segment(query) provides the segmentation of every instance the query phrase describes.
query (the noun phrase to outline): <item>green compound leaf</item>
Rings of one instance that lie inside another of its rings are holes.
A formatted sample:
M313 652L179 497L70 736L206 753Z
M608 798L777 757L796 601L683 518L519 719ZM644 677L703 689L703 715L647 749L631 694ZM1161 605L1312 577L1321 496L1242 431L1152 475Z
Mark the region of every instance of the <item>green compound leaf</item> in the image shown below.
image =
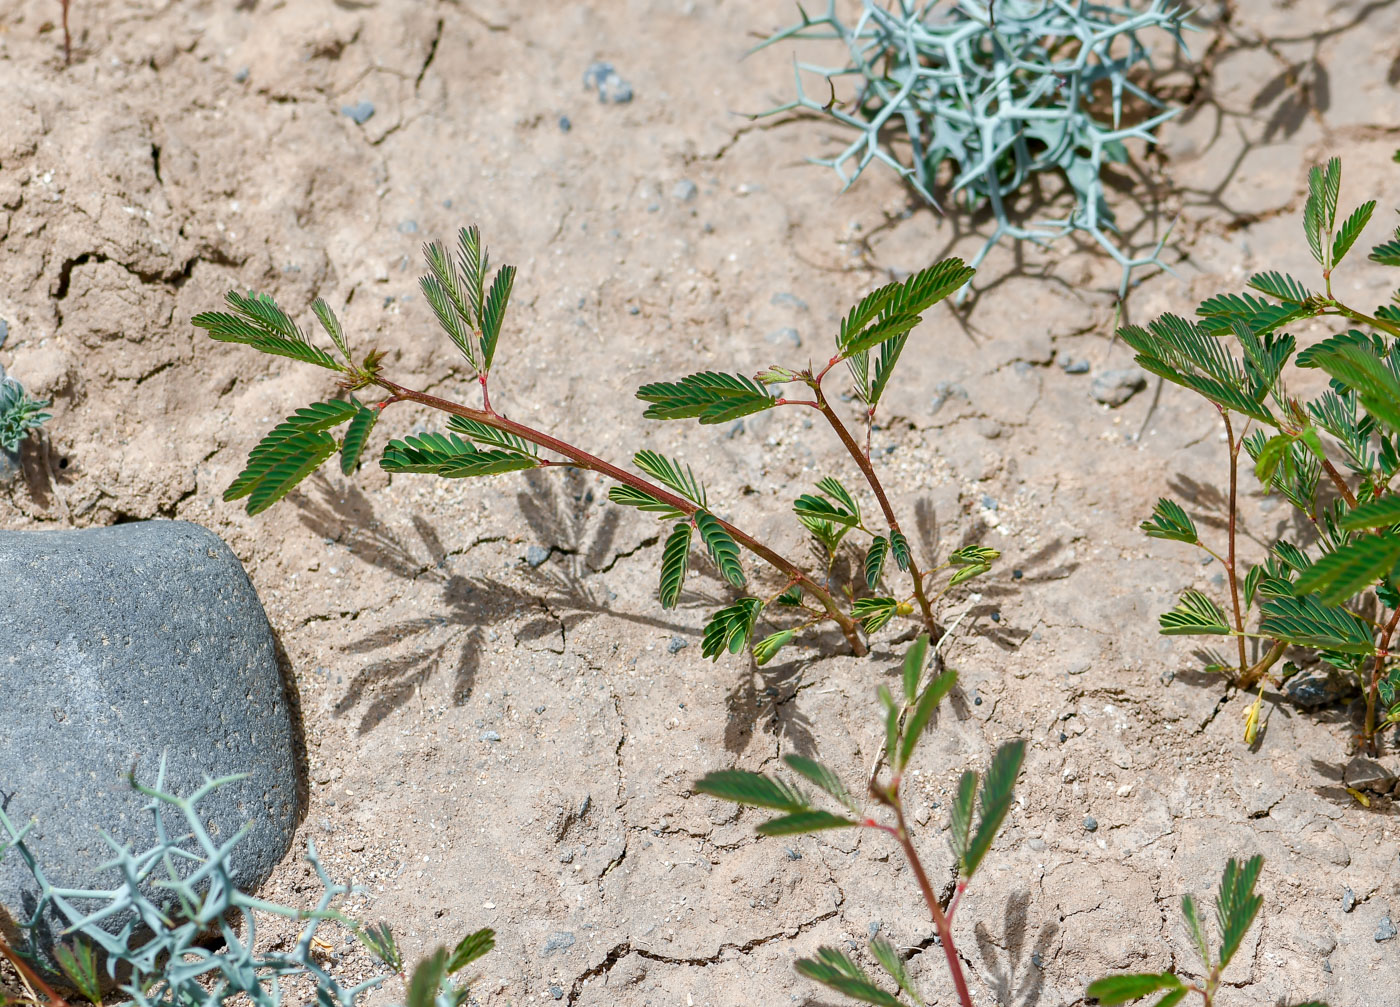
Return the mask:
M877 689L877 697L886 710L886 732L885 755L886 761L892 766L895 761L899 731L900 706L894 701L893 696L888 687L882 684Z
M1198 591L1188 590L1182 594L1176 608L1159 616L1160 634L1165 635L1228 635L1231 631L1224 612L1209 598Z
M896 983L900 989L918 1004L922 1005L923 1001L918 994L909 976L904 962L898 949L883 937L878 937L869 943L869 949L872 955Z
M1235 322L1243 323L1253 332L1262 336L1294 321L1316 315L1315 309L1304 305L1278 304L1247 293L1243 294L1223 294L1207 299L1198 306L1197 314L1212 335L1224 335L1233 332Z
M371 925L362 930L354 930L354 936L373 956L396 972L401 972L403 968L402 956L391 928L387 922L382 921L376 925Z
M1011 807L1015 782L1019 774L1024 755L1024 741L1012 741L999 746L982 782L979 806L980 811L978 825L959 861L961 879L966 880L973 876L985 856Z
M1253 893L1254 885L1262 868L1263 858L1257 854L1242 865L1232 858L1228 862L1223 873L1217 900L1217 919L1221 940L1220 965L1222 969L1229 964L1262 905L1263 898Z
M908 541L902 532L893 531L890 536L891 550L897 565L901 571L908 571L911 557Z
M1400 576L1400 535L1378 536L1368 535L1346 544L1323 556L1299 577L1294 589L1301 595L1316 593L1323 605L1338 605L1376 584L1382 578Z
M430 433L389 442L381 459L381 467L390 472L436 474L448 478L463 478L489 475L538 467L538 459L511 451L499 450L479 450L455 434Z
M1376 651L1368 625L1342 609L1326 606L1314 594L1301 597L1275 597L1261 604L1261 633L1294 645L1314 647L1346 654L1371 655Z
M1160 990L1175 990L1183 988L1181 980L1172 973L1155 974L1123 974L1105 977L1090 984L1086 992L1089 997L1097 999L1101 1007L1115 1007L1138 1000Z
M1329 338L1309 348L1297 357L1298 366L1318 366L1338 382L1354 391L1360 404L1375 418L1395 432L1400 433L1400 376L1387 360L1390 348L1383 344L1379 336L1371 337L1355 330Z
M687 522L681 522L676 525L666 541L663 551L660 585L660 599L663 609L673 608L677 604L688 568L689 553L692 535L692 526Z
M537 455L536 446L507 431L503 431L476 420L454 415L448 419L447 427L480 445L486 445L533 456Z
M990 571L991 565L983 563L964 566L957 570L949 580L949 588L953 587Z
M633 460L635 465L664 485L690 500L700 507L708 507L706 489L695 476L690 466L673 461L658 453L650 450L644 450L635 454Z
M850 310L840 326L836 341L838 349L844 349L868 326L877 319L880 313L894 296L899 287L898 283L888 283L867 294Z
M755 644L752 649L756 664L762 666L769 662L783 646L791 642L795 635L795 629L786 629L774 633Z
M739 557L740 553L739 546L717 518L705 510L697 510L694 516L694 522L713 562L728 582L737 587L745 587L746 581Z
M829 768L809 758L794 754L784 755L783 760L791 769L804 777L841 803L845 807L853 813L859 812L856 803L839 777Z
M608 494L609 500L617 504L636 508L645 512L656 513L660 520L672 520L686 516L683 512L641 490L623 484L610 487Z
M744 647L752 634L754 624L763 606L762 599L747 597L715 613L705 628L702 643L702 656L716 661L725 650L732 654L737 653Z
M859 1002L880 1007L903 1007L899 999L876 986L867 974L840 950L826 945L818 949L817 959L799 959L795 964L796 971L800 974Z
M309 342L304 334L270 296L249 292L246 296L230 289L225 300L235 313L206 312L195 315L192 324L205 330L212 340L250 345L262 352L287 357L338 371L345 370L334 358Z
M448 975L454 974L491 951L495 944L495 932L489 928L484 928L463 938L456 946L447 960L446 969Z
M931 718L934 711L956 683L957 673L950 669L932 681L919 697L915 706L906 724L895 765L896 771L902 771L907 765Z
M465 291L469 304L471 317L479 319L483 309L485 284L485 276L489 269L489 258L482 245L478 226L472 226L460 229L458 237L458 265L464 278Z
M756 830L759 835L774 836L804 834L819 831L854 826L858 824L855 820L821 810L806 810L772 819L759 825Z
M927 634L921 634L906 652L903 662L902 684L906 704L913 703L918 694L918 686L921 679L928 652L929 638Z
M1173 501L1165 498L1160 498L1155 508L1151 519L1142 523L1139 528L1150 537L1193 544L1199 541L1198 533L1193 521L1180 505Z
M272 433L255 448L249 459L248 465L224 494L224 499L229 501L248 496L247 513L255 515L265 510L284 496L336 451L336 440L325 432L299 431L273 440Z
M978 778L976 772L967 769L960 776L957 792L952 803L950 818L949 841L951 849L958 864L962 863L968 851L973 809Z
M1209 970L1212 965L1209 945L1196 901L1190 894L1183 896L1181 905L1182 913L1195 946L1200 956L1203 965Z
M902 336L923 320L921 315L898 314L882 317L854 338L842 349L842 353L848 356L865 352L892 339Z
M823 497L811 494L803 494L794 501L794 512L801 518L853 527L859 524L859 515L837 505Z
M1248 286L1284 302L1301 306L1309 302L1315 295L1290 275L1274 271L1267 271L1253 276L1248 280Z
M859 522L861 511L858 502L846 487L838 480L830 476L821 478L816 484L818 489L856 516Z
M482 356L482 371L488 371L492 365L494 354L512 287L516 270L515 266L505 265L497 271L480 313L481 329L480 343Z
M92 1004L102 1005L102 985L98 971L97 957L91 942L79 936L71 946L66 944L55 944L52 949L53 956L63 973L82 996Z
M1002 555L1000 551L994 548L977 545L966 545L950 553L948 562L955 566L988 566Z
M1338 526L1345 530L1359 530L1400 525L1400 494L1392 494L1360 505L1342 518Z
M340 447L342 473L347 476L351 475L355 470L381 410L361 406L349 422Z
M876 536L873 540L867 553L864 565L864 572L866 583L871 590L875 589L881 578L885 562L889 549L889 540L882 536Z
M694 791L738 804L794 813L810 809L809 802L800 790L776 778L743 770L721 770L708 773L692 785Z
M476 309L470 305L469 286L452 260L445 246L437 242L424 244L423 252L430 274L420 277L419 286L443 329L475 372L482 369L478 355L478 343L475 336Z
M1370 219L1376 206L1376 201L1370 200L1358 207L1346 220L1338 230L1332 248L1332 266L1339 264L1355 242Z
M797 607L802 605L802 590L800 585L794 585L778 596L775 600L776 604L792 607Z
M245 468L224 493L223 500L230 501L249 496L273 466L285 462L291 454L303 456L321 450L324 439L298 440L293 445L287 442L304 434L319 433L352 419L357 414L357 403L336 400L312 404L297 410L270 431L251 451Z
M778 402L763 386L742 375L713 372L691 374L677 382L662 382L645 385L638 389L637 398L652 404L643 412L646 418L666 420L697 417L701 424L721 423L773 407Z
M1374 247L1368 257L1372 261L1385 265L1394 266L1400 266L1400 236L1396 239L1384 242Z
M920 313L963 287L974 275L975 269L968 267L962 259L955 257L943 260L918 272L899 285L888 306L889 313Z
M875 369L865 396L866 404L872 408L877 405L890 378L907 341L907 334L889 340L881 345L879 357L875 362ZM859 383L865 385L864 380Z
M854 604L852 610L853 617L862 623L868 633L874 633L888 623L896 614L898 606L897 600L891 597L859 598Z
M312 309L323 329L332 340L348 363L352 363L352 357L340 323L330 305L323 299L318 297L313 303Z
M447 949L439 947L435 952L416 966L410 979L407 998L407 1007L434 1007L436 997L446 976Z

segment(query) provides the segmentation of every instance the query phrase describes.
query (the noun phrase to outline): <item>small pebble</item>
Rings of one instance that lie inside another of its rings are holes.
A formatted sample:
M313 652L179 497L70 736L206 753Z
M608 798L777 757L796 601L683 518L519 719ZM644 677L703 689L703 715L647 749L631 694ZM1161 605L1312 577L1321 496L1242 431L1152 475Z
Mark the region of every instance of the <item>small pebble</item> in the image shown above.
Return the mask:
M535 707L535 712L538 714L543 714L547 708L543 705L539 705Z
M995 623L999 623L1001 620L1001 616L999 612L993 612L990 616L991 620Z
M652 213L659 212L660 208L660 204L655 202L652 203L647 206L647 212Z
M1375 942L1384 942L1394 939L1399 933L1394 925L1388 912L1381 920L1374 935Z
M800 347L802 343L800 335L796 329L791 327L785 327L769 333L765 336L765 341L774 345L789 345L793 347Z
M1086 360L1071 360L1065 357L1061 364L1062 370L1067 374L1083 374L1090 372L1090 363Z
M238 69L234 74L233 78L236 83L244 83L249 79L250 73L250 68L245 66Z
M553 999L557 1001L563 999L564 993L563 989L556 985L549 986L549 991Z
M1098 830L1098 821L1092 816L1086 816L1083 821L1083 826L1085 830L1092 833Z
M373 103L368 101L361 101L353 105L342 106L341 114L352 119L357 125L362 125L370 119L375 113L375 107Z
M566 931L557 931L550 934L543 945L540 953L541 957L547 956L555 952L572 947L576 942L575 933Z
M676 201L687 202L692 200L698 195L698 188L694 182L688 179L684 179L676 183L672 191L672 196Z
M410 219L406 219L397 224L397 230L403 234L410 234L417 233L418 229L418 221Z
M673 636L667 645L667 651L671 654L675 654L689 646L688 640L680 636Z
M570 131L572 127L570 119L566 116L560 116L558 120L558 126L561 131L566 133Z
M876 920L869 923L867 927L867 931L870 938L873 938L879 934L882 926L882 921Z
M998 509L998 504L990 495L984 493L981 498L981 505L984 509L994 511Z
M1059 743L1064 743L1068 740L1068 736L1065 732L1061 731L1058 736Z
M1044 968L1044 961L1039 951L1033 951L1030 957L1032 964L1037 968Z
M585 89L596 90L601 103L621 104L630 102L634 96L633 88L630 83L617 74L612 64L602 61L596 61L587 68L582 79Z
M1014 569L1012 575L1014 580L1019 580L1023 578L1023 571L1019 569Z
M770 303L775 306L789 306L804 311L808 310L807 303L795 295L789 292L779 292L772 295Z
M785 848L785 853L788 859L794 861L801 860L802 856L799 852L792 848Z
M480 740L486 742L497 742L501 741L501 737L499 733L493 730L487 730L480 735Z
M978 695L974 696L974 697L974 705L981 706L984 700Z
M1140 370L1135 368L1106 371L1095 377L1090 389L1091 395L1096 401L1114 408L1121 406L1127 402L1137 393L1146 387L1146 375Z
M526 557L526 563L532 568L537 568L547 561L551 551L539 545L533 545L527 548Z
M628 313L634 316L640 314L640 309L637 305L633 305L628 308Z
M1341 908L1344 913L1349 913L1354 909L1356 902L1355 894L1348 886L1344 891L1341 902Z

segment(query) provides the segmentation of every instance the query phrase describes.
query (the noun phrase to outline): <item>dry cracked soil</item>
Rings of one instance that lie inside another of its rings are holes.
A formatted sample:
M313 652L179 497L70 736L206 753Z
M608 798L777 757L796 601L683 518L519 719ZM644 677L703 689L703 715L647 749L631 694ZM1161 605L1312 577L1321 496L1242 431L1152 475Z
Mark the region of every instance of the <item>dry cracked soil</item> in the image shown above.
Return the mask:
M475 390L415 288L421 242L479 222L496 258L521 267L492 385L495 406L618 461L647 446L695 461L722 510L799 557L808 555L788 503L824 473L857 479L835 440L790 409L716 428L644 422L634 387L696 370L822 359L839 315L872 284L979 246L987 222L921 208L891 175L872 170L848 191L803 158L841 140L825 121L744 117L790 95L790 52L740 58L747 44L794 15L788 1L108 0L73 4L74 59L65 67L56 1L0 1L0 314L9 324L0 364L55 405L47 441L26 447L23 476L0 502L5 527L87 526L161 516L196 521L221 533L248 568L287 656L304 717L311 795L296 846L314 838L330 869L367 887L354 911L393 922L410 960L481 925L500 934L474 990L475 1003L715 1007L835 1003L791 968L795 956L883 933L903 948L931 1003L953 997L907 867L878 834L756 839L756 817L691 793L692 780L712 767L771 768L783 752L810 753L860 780L879 745L874 688L893 679L907 636L888 629L856 660L829 634L756 669L747 657L700 658L700 627L729 589L700 569L674 611L654 603L663 524L606 504L604 483L572 472L458 481L327 471L257 519L220 497L258 437L294 406L334 392L321 372L207 340L189 322L233 287L270 292L301 319L325 296L360 346L387 350L387 370L436 393L470 400ZM980 1003L1038 1007L1084 1004L1085 981L1109 971L1191 966L1176 907L1183 892L1211 893L1227 857L1264 853L1263 909L1219 1002L1268 1006L1319 997L1338 1007L1397 1003L1400 943L1376 940L1384 919L1400 919L1395 803L1379 792L1365 809L1346 793L1348 711L1303 712L1266 689L1267 732L1251 749L1241 735L1248 698L1200 672L1191 644L1159 637L1155 620L1182 587L1221 588L1185 548L1145 540L1136 528L1160 494L1179 494L1206 527L1218 528L1225 463L1216 416L1197 399L1154 384L1114 410L1090 397L1093 376L1132 363L1112 334L1117 270L1091 247L1064 240L1049 250L998 248L979 272L974 297L925 320L894 379L872 446L888 489L926 551L980 541L1004 553L993 574L944 604L960 687L925 746L910 791L921 844L940 883L952 877L941 828L955 775L1015 736L1029 748L1009 822L958 914L956 933ZM1166 255L1177 275L1142 273L1127 302L1132 320L1180 311L1268 266L1312 275L1298 221L1308 166L1335 153L1345 160L1344 201L1400 205L1400 3L1348 0L1205 2L1189 60L1163 66L1159 87L1187 109L1113 186L1126 241L1147 248L1175 221ZM1247 478L1245 550L1255 555L1290 519ZM310 903L315 880L294 849L264 889L269 898ZM601 58L634 89L630 103L601 102L581 78ZM1358 263L1341 282L1356 301L1377 303L1383 279ZM396 406L380 425L399 436L433 420ZM335 958L353 976L374 970L348 943Z

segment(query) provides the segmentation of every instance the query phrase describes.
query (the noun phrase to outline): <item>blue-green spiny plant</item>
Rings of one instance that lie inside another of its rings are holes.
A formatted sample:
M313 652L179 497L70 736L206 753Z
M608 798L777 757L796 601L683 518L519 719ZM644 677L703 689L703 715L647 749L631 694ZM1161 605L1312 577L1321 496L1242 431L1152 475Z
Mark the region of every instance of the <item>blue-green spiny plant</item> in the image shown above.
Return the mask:
M979 775L970 769L961 774L950 815L949 840L958 873L954 894L946 905L938 898L911 833L901 791L902 782L918 744L939 705L956 683L957 673L951 669L924 679L929 662L929 638L921 635L906 653L903 663L901 696L897 699L884 684L877 693L885 712L885 746L866 786L870 798L887 812L886 821L868 816L833 770L805 756L790 754L783 758L789 769L824 792L841 808L836 812L816 808L800 788L773 776L740 770L711 771L694 784L693 790L736 803L778 811L778 816L758 826L759 835L782 836L853 827L882 831L894 839L909 863L937 933L961 1007L974 1005L951 929L960 898L987 854L1013 802L1013 790L1024 756L1024 742L1012 741L999 746L979 787ZM907 995L915 1005L923 1003L905 967L905 957L886 939L877 937L869 945L870 953L897 987L895 994L885 991L860 965L838 947L821 947L815 959L799 959L796 971L858 1001L883 1007L904 1007L900 995ZM980 805L974 828L974 803Z
M1187 590L1176 607L1159 618L1162 634L1233 637L1236 655L1212 664L1243 690L1261 685L1289 646L1308 648L1357 684L1366 697L1361 742L1374 750L1380 728L1400 721L1400 667L1395 646L1400 617L1400 495L1393 485L1400 467L1400 288L1370 314L1347 305L1334 294L1332 274L1360 237L1378 204L1372 199L1338 219L1341 164L1336 158L1310 172L1303 221L1306 242L1321 269L1322 289L1316 292L1284 272L1266 271L1251 277L1248 293L1214 296L1199 305L1195 321L1168 314L1143 327L1129 325L1118 330L1145 369L1199 393L1215 407L1224 425L1229 465L1225 554L1205 544L1182 504L1163 498L1142 528L1148 536L1195 545L1225 566L1231 613L1201 591ZM1278 539L1262 562L1241 571L1237 551L1240 452L1247 453L1265 493L1278 493L1297 509L1317 536L1314 546ZM1282 329L1317 317L1337 317L1355 325L1297 352L1297 340ZM1289 392L1287 375L1288 366L1321 371L1329 380L1329 390L1308 402ZM1400 227L1368 256L1376 264L1400 268ZM1249 639L1261 640L1261 653L1252 661L1246 647ZM1258 604L1258 627L1250 630L1248 614Z
M802 21L771 36L759 48L787 40L840 40L849 52L849 63L836 67L796 63L797 98L764 114L804 109L824 114L858 135L834 157L808 159L834 169L848 188L873 160L894 169L926 201L935 205L941 166L951 168L950 189L969 211L989 210L996 225L971 265L975 268L1003 236L1042 243L1075 230L1087 233L1122 267L1120 297L1134 268L1159 262L1166 235L1149 255L1135 256L1119 247L1103 181L1104 164L1128 162L1127 140L1155 143L1153 130L1175 112L1165 109L1139 122L1123 125L1125 95L1159 110L1164 104L1137 82L1151 66L1150 51L1139 36L1154 29L1167 32L1185 52L1186 12L1167 0L1153 0L1140 10L1125 3L1096 3L1085 0L961 0L947 5L928 0L864 0L859 16L850 25L837 14L837 0L829 0L825 15L811 18L800 6ZM1025 227L1012 221L1016 197L1044 172L1057 173L1074 193L1075 206L1068 216ZM803 72L823 76L830 94L810 95L803 86ZM838 103L835 83L849 77L856 83L853 99Z
M44 411L51 403L47 400L37 400L28 395L18 380L4 376L0 381L0 448L13 454L18 451L23 440L50 418L50 414Z
M831 358L794 369L774 364L754 376L708 371L643 385L636 396L648 404L645 418L719 424L777 407L812 408L827 421L875 496L884 522L864 515L857 496L835 477L825 476L792 504L797 518L820 545L826 557L825 570L807 570L720 516L691 466L647 449L634 454L632 472L551 434L509 418L493 406L490 379L516 268L504 265L493 275L476 227L461 230L455 258L440 242L425 245L428 272L419 282L425 298L481 387L480 407L464 405L398 383L382 373L383 354L374 349L357 364L338 318L323 299L312 308L341 360L315 345L270 296L229 292L229 312L202 312L192 320L215 340L238 343L335 371L348 397L312 403L289 416L252 449L247 465L224 494L226 501L247 497L247 512L255 515L279 500L337 451L343 474L354 473L382 410L404 402L448 413L448 431L390 440L380 460L385 471L464 478L531 469L592 471L612 480L609 499L673 523L662 551L659 594L663 608L675 608L681 596L696 536L722 578L735 588L749 587L740 548L760 558L780 575L766 596L746 595L713 614L704 630L702 653L707 659L738 652L752 639L760 613L776 608L778 629L752 646L757 663L764 664L803 630L835 622L857 656L867 652L863 634L873 634L898 617L914 617L934 639L943 632L933 609L943 593L989 571L1000 552L973 544L954 551L937 567L924 567L903 532L871 458L870 439L877 407L910 335L929 309L965 284L973 270L952 257L865 295L837 325ZM832 404L822 384L831 370L846 365L866 428L862 444ZM857 584L833 586L831 574L837 549L853 531L869 539ZM907 590L890 589L895 567L910 577ZM369 387L388 394L364 404L353 393ZM344 426L340 439L328 431Z
M1263 898L1253 892L1263 864L1263 858L1257 855L1242 864L1231 858L1224 869L1216 902L1216 918L1220 942L1218 957L1214 957L1198 905L1192 894L1183 895L1181 909L1193 946L1204 967L1204 975L1196 982L1171 972L1110 975L1090 984L1086 993L1103 1007L1111 1007L1134 1002L1159 992L1163 994L1152 1007L1174 1007L1193 992L1202 998L1202 1007L1214 1007L1224 972L1237 952L1263 904ZM1328 1007L1322 1001L1310 1001L1297 1007Z
M336 900L356 890L331 880L309 841L306 856L324 888L314 908L300 909L263 900L239 891L231 879L233 851L246 829L219 845L207 832L198 814L198 804L214 790L241 777L210 779L186 797L164 793L164 759L153 787L131 784L149 798L156 842L139 853L105 836L115 855L100 871L117 870L121 882L112 889L69 889L52 885L23 839L30 826L17 827L0 808L0 856L18 856L37 882L38 894L31 916L17 922L24 939L17 949L0 939L0 952L44 1001L19 1001L66 1007L67 1001L45 977L45 960L50 954L71 987L92 1004L101 1004L104 988L115 984L121 995L139 1007L213 1007L233 1000L259 1007L279 1007L284 980L302 978L314 983L316 1003L324 1007L355 1007L388 976L347 985L316 958L317 929L328 921L342 925L395 973L403 974L403 963L388 924L367 928L333 908ZM469 987L450 978L493 948L494 933L486 928L467 936L451 950L441 947L417 966L408 982L408 1007L459 1007L467 1001ZM257 951L257 912L306 922L293 948L285 953ZM46 919L55 913L67 922L61 942L48 949ZM172 834L171 811L182 816L188 832ZM212 950L205 939L215 933L223 946Z

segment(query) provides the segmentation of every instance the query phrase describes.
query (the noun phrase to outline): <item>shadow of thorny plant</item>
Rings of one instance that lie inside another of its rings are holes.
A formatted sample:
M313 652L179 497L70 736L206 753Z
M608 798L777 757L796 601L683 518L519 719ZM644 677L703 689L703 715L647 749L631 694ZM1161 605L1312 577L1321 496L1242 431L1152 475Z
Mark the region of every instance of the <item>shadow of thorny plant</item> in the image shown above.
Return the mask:
M547 544L548 560L536 566L521 563L514 584L498 577L456 574L451 567L460 549L450 554L429 522L419 514L410 518L416 542L396 535L375 519L372 503L354 486L331 487L323 478L313 483L314 493L297 496L302 523L318 536L340 542L355 558L404 581L436 585L440 592L431 614L396 620L344 645L345 654L376 656L352 675L345 694L334 707L338 717L363 707L357 730L368 733L442 670L450 675L449 695L456 706L469 699L479 670L481 650L503 630L511 633L515 645L562 654L569 633L582 622L602 614L682 635L693 630L663 619L612 608L608 591L596 578L622 558L613 551L619 516L617 508L598 509L595 490L584 475L570 471L552 481L527 473L527 489L517 495L516 503L536 542ZM690 590L681 602L698 601L702 596ZM469 548L506 538L502 536L478 540ZM656 543L654 538L642 541L641 548Z
M1010 1007L1035 1007L1041 1000L1044 977L1041 964L1048 958L1059 928L1056 923L1047 921L1040 926L1029 954L1023 957L1029 928L1030 892L1017 889L1008 899L1004 914L1002 939L998 940L984 921L980 921L973 927L978 949L995 994L995 1002Z

